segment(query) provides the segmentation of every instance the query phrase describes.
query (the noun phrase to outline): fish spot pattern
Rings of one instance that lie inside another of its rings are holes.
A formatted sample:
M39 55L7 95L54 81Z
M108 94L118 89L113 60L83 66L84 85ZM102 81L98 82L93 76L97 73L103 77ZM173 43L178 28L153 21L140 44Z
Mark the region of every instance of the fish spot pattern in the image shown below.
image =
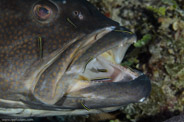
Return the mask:
M25 90L30 89L25 87L25 86L30 84L37 78L33 78L31 82L26 80L25 74L29 72L34 64L40 61L40 48L38 42L39 37L43 38L42 39L43 47L43 58L48 56L55 51L62 48L68 43L68 41L77 36L75 33L68 33L68 27L63 26L66 24L59 23L63 21L59 17L57 22L45 25L40 24L37 20L33 19L31 12L33 2L29 0L25 0L25 2L19 1L12 1L7 2L7 0L2 0L0 3L0 89L1 95L0 93L0 98L12 99L16 99L16 95ZM64 64L64 63L60 64L58 62L57 66L53 67L53 72L47 72L40 77L44 79L45 76L49 76L48 81L51 81L51 84L54 84L54 79L59 75L55 72L59 72ZM6 94L11 94L14 93L15 95L10 97ZM65 61L65 59L61 59L61 63ZM47 91L49 90L49 86L46 90Z

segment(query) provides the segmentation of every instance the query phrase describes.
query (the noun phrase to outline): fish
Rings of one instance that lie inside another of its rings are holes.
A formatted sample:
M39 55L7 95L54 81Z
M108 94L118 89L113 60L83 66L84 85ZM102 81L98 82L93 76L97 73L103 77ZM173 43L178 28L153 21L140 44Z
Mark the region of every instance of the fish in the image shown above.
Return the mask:
M122 66L121 63L130 45L136 42L136 35L128 29L122 26L104 15L88 1L84 0L1 0L0 3L0 115L19 117L37 117L63 115L83 115L95 113L99 113L113 111L131 103L142 102L149 96L151 89L150 79L144 74L139 71Z

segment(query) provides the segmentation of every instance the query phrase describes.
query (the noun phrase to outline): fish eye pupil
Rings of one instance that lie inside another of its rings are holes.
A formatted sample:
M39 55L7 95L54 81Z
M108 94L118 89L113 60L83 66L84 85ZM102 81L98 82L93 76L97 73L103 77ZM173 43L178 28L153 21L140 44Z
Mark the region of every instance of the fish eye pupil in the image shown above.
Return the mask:
M40 7L39 10L40 13L49 14L49 10L43 7Z
M77 16L79 15L79 12L78 11L74 11L74 15Z

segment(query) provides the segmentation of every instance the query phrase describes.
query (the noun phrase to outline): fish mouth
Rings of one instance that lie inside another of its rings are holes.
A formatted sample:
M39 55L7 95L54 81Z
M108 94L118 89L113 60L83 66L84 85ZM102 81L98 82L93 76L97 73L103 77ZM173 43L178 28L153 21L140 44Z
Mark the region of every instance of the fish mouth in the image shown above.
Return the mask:
M130 68L121 66L121 63L124 58L126 51L131 44L136 41L136 37L134 35L133 37L124 39L121 41L116 41L118 42L112 46L112 44L110 42L109 46L110 44L112 47L106 47L103 51L101 50L102 53L90 59L89 60L84 67L83 66L84 71L80 73L79 78L81 80L85 80L90 81L95 83L114 82L127 82L133 80L139 76L141 75L139 74L141 73L132 71ZM128 33L123 31L117 33L115 29L114 32L112 32L108 34L100 40L99 41L103 42L104 41L107 39L112 39L108 36L116 36L112 33L114 33L117 35L122 32L126 33ZM103 44L103 43L100 45L102 46ZM96 46L95 44L94 48Z
M94 36L96 37L98 36L97 34L102 33L100 34L100 38L95 40L88 48L84 50L81 48L82 51L77 51L81 53L77 54L77 58L76 62L73 67L71 65L71 69L66 73L69 74L78 71L78 80L84 81L88 81L96 83L113 82L127 82L133 80L139 76L141 76L139 72L132 71L130 68L121 66L121 63L124 58L126 52L129 47L132 43L136 42L136 36L131 32L122 27L116 28L111 27L103 29L99 32ZM81 63L80 59L85 61L82 61L82 65L79 63ZM86 42L90 43L93 41L88 41ZM72 88L70 92L75 90Z
M101 31L100 33L104 33L100 37L94 41L89 45L85 49L81 51L79 50L74 59L70 67L65 74L69 76L74 76L74 82L70 85L68 90L65 96L65 101L61 103L63 107L76 108L84 108L81 106L81 102L90 108L101 108L125 105L131 103L144 101L149 95L151 90L151 86L149 78L145 75L137 70L133 70L130 68L122 66L121 63L123 60L126 52L129 47L132 43L136 42L136 36L130 31L123 27L119 27L113 28L111 26L111 29L107 31L106 29ZM55 104L60 106L61 101ZM95 34L91 37L96 37L97 35Z

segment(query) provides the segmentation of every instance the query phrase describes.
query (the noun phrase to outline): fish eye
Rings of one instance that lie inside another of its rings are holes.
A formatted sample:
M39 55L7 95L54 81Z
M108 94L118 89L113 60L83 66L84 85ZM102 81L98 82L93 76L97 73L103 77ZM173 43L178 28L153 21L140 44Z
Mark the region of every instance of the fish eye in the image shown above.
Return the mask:
M35 21L36 22L42 23L43 24L47 24L53 22L55 21L53 20L56 20L59 14L58 15L59 11L59 10L55 4L50 1L45 0L41 0L37 2L33 5L33 6L31 10L32 14L31 14L33 18Z
M36 15L38 19L44 21L44 20L48 20L50 17L52 13L52 9L47 6L43 5L36 5L33 10L35 15Z

